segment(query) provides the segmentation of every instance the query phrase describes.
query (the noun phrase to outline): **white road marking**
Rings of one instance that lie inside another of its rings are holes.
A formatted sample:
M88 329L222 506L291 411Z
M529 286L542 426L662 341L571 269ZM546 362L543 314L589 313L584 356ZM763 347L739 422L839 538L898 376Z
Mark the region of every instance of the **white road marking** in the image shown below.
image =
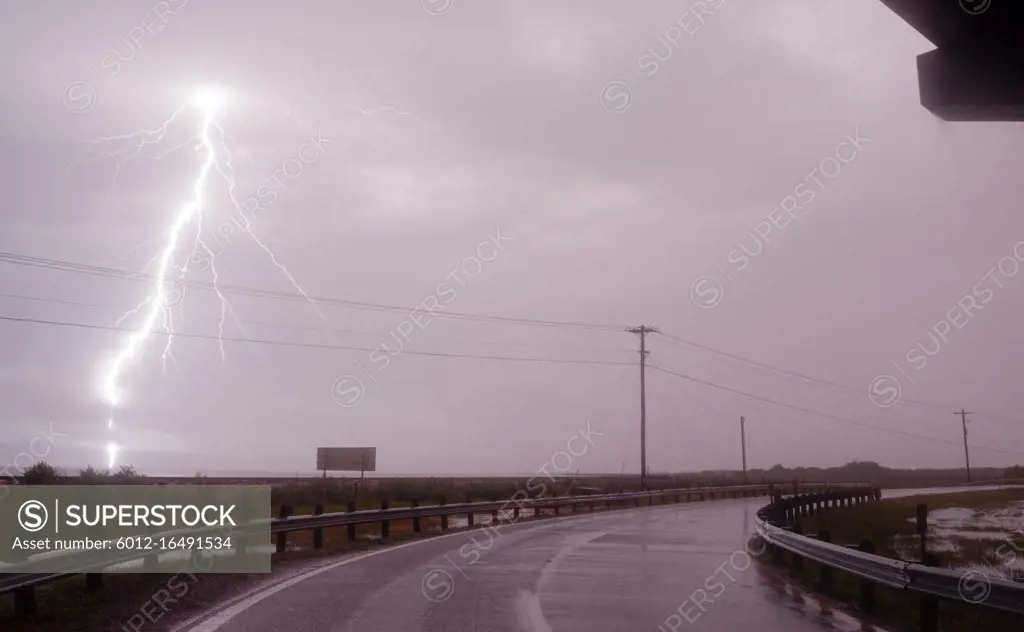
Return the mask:
M516 611L519 619L520 627L526 632L554 632L548 624L543 614L537 595L527 590L521 590L516 600Z
M606 534L608 532L600 531L578 534L569 537L566 545L561 548L558 552L542 569L535 593L524 589L520 591L516 600L516 609L520 625L524 632L553 632L543 613L539 598L540 587L550 575L558 563L576 549L585 544Z

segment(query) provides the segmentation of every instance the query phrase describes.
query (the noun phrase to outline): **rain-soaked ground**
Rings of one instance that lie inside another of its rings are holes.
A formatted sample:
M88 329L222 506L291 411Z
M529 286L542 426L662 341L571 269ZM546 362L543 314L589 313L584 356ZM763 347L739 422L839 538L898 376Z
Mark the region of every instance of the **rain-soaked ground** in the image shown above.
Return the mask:
M954 568L980 571L989 575L1024 582L1024 501L1016 501L999 508L975 508L953 507L930 510L928 516L928 546L931 551L952 553L957 561ZM914 558L919 545L916 536L894 541L895 548L906 558Z
M766 500L757 498L636 509L506 526L497 533L489 529L469 531L321 563L315 570L274 585L190 628L193 632L323 632L473 632L548 632L578 630L596 632L700 630L786 632L856 629L856 625L819 614L816 610L779 595L773 582L751 562L747 549L754 513Z

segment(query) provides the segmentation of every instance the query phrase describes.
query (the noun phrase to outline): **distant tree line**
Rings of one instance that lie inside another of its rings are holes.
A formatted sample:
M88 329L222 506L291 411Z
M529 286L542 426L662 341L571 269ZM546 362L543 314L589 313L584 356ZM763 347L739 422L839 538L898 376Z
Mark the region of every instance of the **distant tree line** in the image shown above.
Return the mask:
M436 478L367 480L357 496L352 485L336 479L316 482L300 481L284 485L275 485L274 495L311 503L323 500L330 502L346 502L356 496L361 501L388 499L403 502L440 498L450 502L460 502L467 498L499 500L524 488L530 497L634 490L639 488L639 475L608 474L558 478L555 482L544 476L530 478L512 477L477 480ZM891 469L871 461L853 461L842 466L829 468L805 467L788 468L778 464L768 469L750 469L744 477L741 471L664 472L650 473L647 486L655 489L734 485L751 484L806 482L866 482L885 488L913 488L957 485L966 482L966 469ZM98 470L91 466L79 470L77 475L65 475L48 463L41 461L25 470L19 478L23 485L46 485L73 482L80 484L137 484L147 482L147 477L129 464L114 470ZM1005 468L972 468L972 480L1024 479L1024 465ZM204 474L195 473L194 483L208 483Z
M82 484L130 484L144 482L146 477L130 465L124 465L115 471L103 470L97 470L91 466L80 470L74 482ZM25 470L20 478L23 485L51 485L65 483L69 477L63 474L53 466L44 461L39 461Z

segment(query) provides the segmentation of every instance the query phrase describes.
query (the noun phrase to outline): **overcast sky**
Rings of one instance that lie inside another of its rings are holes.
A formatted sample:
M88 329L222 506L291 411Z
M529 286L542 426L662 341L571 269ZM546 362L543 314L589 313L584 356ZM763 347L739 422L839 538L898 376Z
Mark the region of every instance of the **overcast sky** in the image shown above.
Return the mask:
M739 416L746 416L749 466L833 465L871 459L893 467L960 467L964 461L959 407L968 409L972 466L1024 463L1021 369L1024 244L1019 165L1024 145L1019 124L944 124L918 105L915 57L932 46L876 0L824 3L811 0L676 2L291 2L125 0L105 3L5 3L0 21L2 177L0 308L0 320L0 415L6 464L29 452L61 465L106 465L109 441L122 447L117 459L152 474L250 470L290 472L313 470L317 446L376 446L382 473L533 473L589 426L591 439L547 467L581 472L639 470L639 337L622 329L646 324L676 338L650 333L647 381L648 461L653 472L739 467ZM162 318L117 379L124 398L111 416L101 387L113 360L144 321L157 282L115 271L158 273L157 260L206 160L193 94L209 84L225 92L212 135L222 168L230 150L239 202L261 193L260 208L242 222L216 169L205 188L201 227L227 302L222 360L217 339L222 306L203 250L195 251L196 219L183 226L164 295L176 336L166 363ZM480 319L430 316L429 309L501 317ZM180 109L162 137L125 134L158 128ZM30 266L11 262L10 254L46 259ZM304 302L299 290L335 304Z

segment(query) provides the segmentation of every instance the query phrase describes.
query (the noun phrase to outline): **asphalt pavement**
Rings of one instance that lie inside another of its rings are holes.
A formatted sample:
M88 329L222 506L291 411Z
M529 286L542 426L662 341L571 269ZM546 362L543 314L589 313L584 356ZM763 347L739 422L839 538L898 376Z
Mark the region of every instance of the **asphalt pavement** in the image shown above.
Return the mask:
M185 628L190 632L498 632L674 632L678 630L793 632L851 629L849 625L780 594L776 584L749 557L760 549L749 541L755 510L768 501L762 498L660 506L592 514L462 532L324 562L300 574L279 580Z

